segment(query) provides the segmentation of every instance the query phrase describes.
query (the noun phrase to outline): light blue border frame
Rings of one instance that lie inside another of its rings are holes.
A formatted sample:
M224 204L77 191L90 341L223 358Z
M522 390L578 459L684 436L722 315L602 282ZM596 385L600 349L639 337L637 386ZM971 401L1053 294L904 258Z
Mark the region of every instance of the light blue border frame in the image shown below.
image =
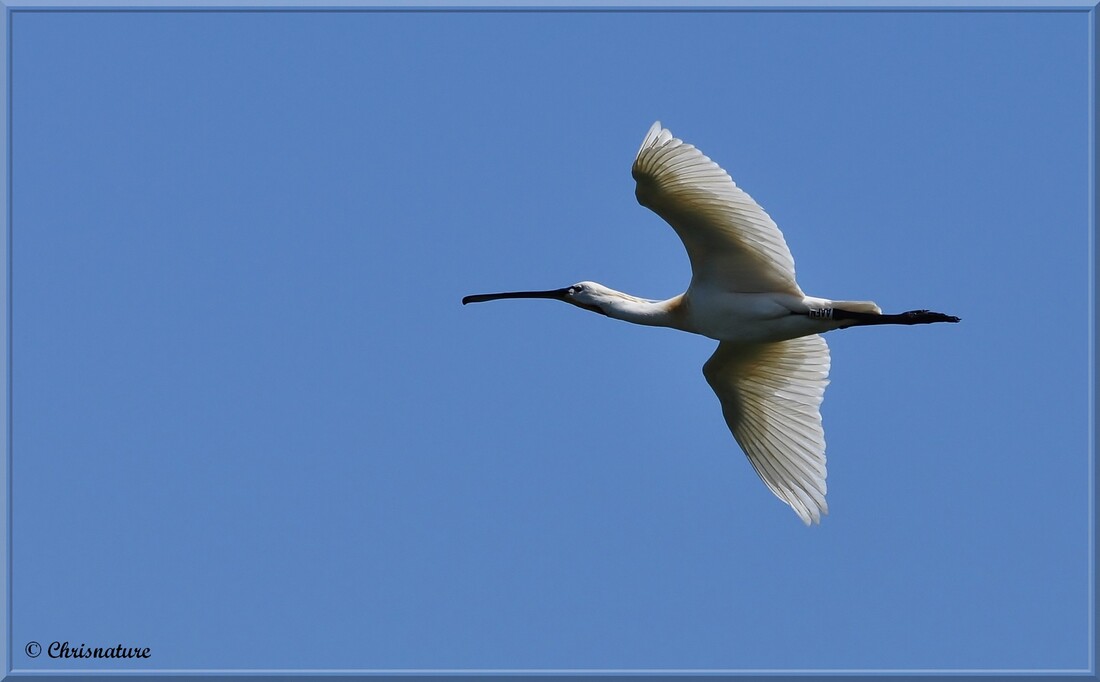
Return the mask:
M231 10L321 11L336 10L390 11L622 11L969 11L1056 11L1089 13L1089 179L1088 292L1090 321L1088 325L1089 413L1095 415L1096 356L1095 333L1096 308L1097 134L1096 97L1100 77L1096 39L1100 25L1097 0L1068 0L1046 3L1023 0L972 0L966 5L936 0L911 0L895 3L870 0L699 0L678 7L667 0L605 0L599 4L583 5L570 0L546 1L526 7L507 0L485 0L473 5L454 0L427 0L404 6L382 0L328 0L324 5L310 6L288 0L229 2L198 0L188 4L150 5L146 2L118 2L107 5L88 0L56 1L0 0L0 35L4 36L0 57L0 145L5 163L0 164L0 211L5 227L0 246L0 300L3 304L3 332L0 336L2 390L0 394L0 429L4 450L4 464L0 469L0 506L3 516L0 561L3 583L0 599L0 682L19 679L41 680L120 676L128 680L189 676L212 678L319 678L334 676L392 677L403 680L443 676L481 676L542 679L591 675L653 679L676 676L737 677L765 676L772 680L790 676L872 676L895 675L910 677L977 676L1005 675L1020 679L1066 676L1099 679L1096 668L1096 492L1097 484L1095 422L1089 421L1089 605L1088 630L1093 646L1088 652L1088 669L1018 670L927 669L907 670L589 670L585 669L457 670L189 670L74 670L42 672L13 668L14 652L11 636L11 381L11 189L10 71L11 13L22 11L112 11L208 11Z
M9 171L11 160L9 113L10 100L9 95L10 80L8 56L11 42L9 32L9 8L0 1L0 33L3 37L3 44L0 50L0 124L2 131L0 138L3 162L0 166L0 210L4 223L3 237L0 241L0 299L2 306L3 332L0 336L0 341L3 360L0 373L3 383L0 392L0 430L4 451L3 465L0 469L0 508L3 514L3 540L0 544L0 569L3 573L3 588L0 592L0 601L3 616L0 620L0 662L2 674L9 675L12 668L11 645L11 554L10 550L12 513L10 491L11 452L10 373L11 360L9 338L11 326L10 280L11 270L9 266L11 228Z

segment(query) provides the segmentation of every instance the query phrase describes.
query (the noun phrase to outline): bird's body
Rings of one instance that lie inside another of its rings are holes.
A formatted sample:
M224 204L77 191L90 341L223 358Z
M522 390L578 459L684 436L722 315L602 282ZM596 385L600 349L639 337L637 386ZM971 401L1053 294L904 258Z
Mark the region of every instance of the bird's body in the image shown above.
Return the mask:
M813 309L824 310L832 306L832 301L783 293L739 293L716 290L710 287L691 287L683 296L689 325L687 330L716 340L743 343L764 343L782 341L838 328L838 324L830 320L809 317L808 312Z
M959 318L922 310L887 316L871 301L837 301L805 295L796 283L793 259L779 229L768 215L717 165L691 145L685 144L657 122L650 129L633 164L637 200L669 222L686 246L694 274L686 292L666 300L641 299L594 282L583 282L557 290L474 295L463 298L463 304L507 298L548 298L562 300L590 311L636 324L668 327L712 338L721 343L702 369L705 377L719 399L727 424L763 481L808 524L827 514L825 448L819 408L828 380L831 357L821 333L852 326L957 322Z

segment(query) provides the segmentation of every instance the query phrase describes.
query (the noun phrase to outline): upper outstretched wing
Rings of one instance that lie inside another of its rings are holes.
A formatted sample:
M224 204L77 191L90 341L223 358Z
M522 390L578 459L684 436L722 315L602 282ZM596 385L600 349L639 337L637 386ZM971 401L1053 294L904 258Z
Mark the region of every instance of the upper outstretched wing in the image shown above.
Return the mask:
M821 514L827 514L825 441L819 409L828 380L830 357L827 343L819 334L774 343L760 344L740 344L722 342L703 368L704 375L721 402L723 414L730 429L756 471L774 494L791 506L807 525L820 522Z
M686 247L693 271L693 284L716 286L726 291L745 293L781 292L804 296L796 282L793 258L778 227L757 203L736 185L724 170L693 146L673 137L658 121L651 127L642 144L632 168L638 201L658 214L672 226Z

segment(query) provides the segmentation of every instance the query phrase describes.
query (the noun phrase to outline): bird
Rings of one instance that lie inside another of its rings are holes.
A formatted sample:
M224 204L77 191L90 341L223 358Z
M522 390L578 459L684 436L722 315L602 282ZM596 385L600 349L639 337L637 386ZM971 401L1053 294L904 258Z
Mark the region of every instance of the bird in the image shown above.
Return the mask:
M718 398L727 426L754 469L773 494L792 508L806 525L817 524L828 511L825 442L820 410L831 367L830 352L822 333L858 326L957 323L961 318L923 309L885 315L873 301L834 300L806 295L796 282L794 260L781 231L766 211L733 181L729 174L697 148L677 138L657 120L647 132L631 167L637 201L665 220L682 240L690 262L691 280L685 292L665 300L642 299L588 280L558 289L465 295L462 305L505 299L554 299L611 318L641 325L667 327L717 340L718 347L702 367L704 378Z

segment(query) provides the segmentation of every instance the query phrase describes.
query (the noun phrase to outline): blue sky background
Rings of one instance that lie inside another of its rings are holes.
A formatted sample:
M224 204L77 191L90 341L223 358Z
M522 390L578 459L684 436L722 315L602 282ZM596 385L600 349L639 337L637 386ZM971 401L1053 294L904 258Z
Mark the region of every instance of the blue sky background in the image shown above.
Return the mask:
M26 641L151 646L152 659L120 668L1081 669L1090 665L1088 14L1063 12L101 13L11 13L12 427L11 664L36 671L112 665L26 657ZM714 342L668 330L638 328L543 300L461 307L465 293L564 286L587 278L652 299L676 295L688 284L688 261L671 228L635 202L629 164L654 119L720 162L782 227L808 294L877 301L887 312L926 307L962 316L961 325L849 330L828 335L834 366L823 409L828 445L830 516L810 529L765 489L730 436L700 370Z

